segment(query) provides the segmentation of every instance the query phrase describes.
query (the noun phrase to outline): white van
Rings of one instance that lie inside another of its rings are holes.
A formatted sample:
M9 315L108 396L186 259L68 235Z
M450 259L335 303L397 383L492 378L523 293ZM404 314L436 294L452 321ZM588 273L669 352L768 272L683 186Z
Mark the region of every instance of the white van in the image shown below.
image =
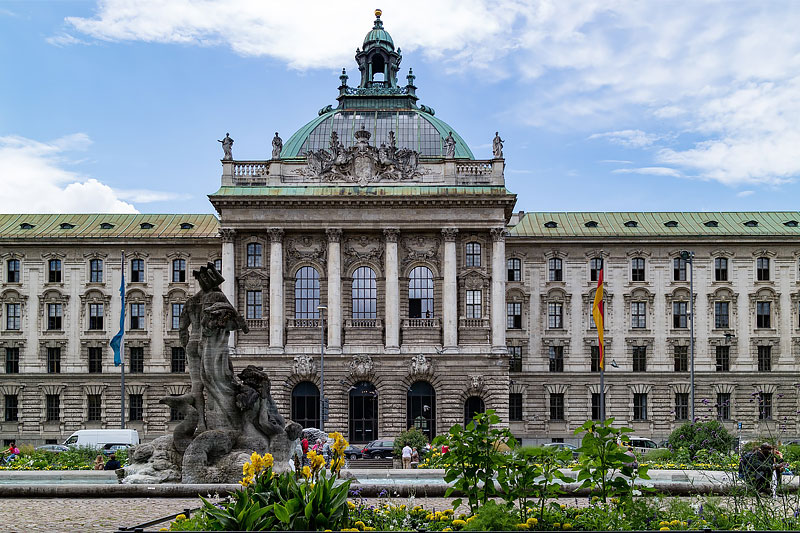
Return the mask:
M139 436L137 430L133 429L93 429L89 430L80 430L73 433L69 438L65 440L64 445L71 446L90 446L98 449L111 444L121 444L134 445L139 444Z
M652 440L647 438L635 436L630 436L626 438L629 440L629 445L633 448L635 452L642 454L652 450L658 448L658 445Z

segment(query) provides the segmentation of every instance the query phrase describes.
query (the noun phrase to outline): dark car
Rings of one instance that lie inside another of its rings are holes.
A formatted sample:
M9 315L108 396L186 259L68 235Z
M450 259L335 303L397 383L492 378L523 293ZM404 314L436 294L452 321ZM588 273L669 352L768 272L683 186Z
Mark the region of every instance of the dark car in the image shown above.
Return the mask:
M383 458L392 458L394 450L394 441L390 440L376 440L371 442L365 447L362 450L363 457L366 458L378 459Z
M362 457L362 453L363 447L359 446L349 445L344 451L345 457L350 460L354 460Z
M131 444L117 443L108 443L103 447L102 452L105 455L110 455L115 453L121 450L125 450L131 447Z
M36 448L37 451L43 451L55 453L61 453L70 449L66 446L58 444L46 444Z

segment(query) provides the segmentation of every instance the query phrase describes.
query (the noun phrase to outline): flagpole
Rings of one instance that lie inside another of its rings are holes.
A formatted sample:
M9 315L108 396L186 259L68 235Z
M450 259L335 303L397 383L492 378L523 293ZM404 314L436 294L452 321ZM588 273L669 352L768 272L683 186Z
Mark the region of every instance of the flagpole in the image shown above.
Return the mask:
M600 360L600 417L603 422L606 420L604 374L605 359L604 344L604 335L600 334L599 338ZM601 297L601 304L604 310L604 293ZM603 291L603 287L599 287L597 290ZM602 327L604 328L604 316Z
M122 308L120 312L123 318L121 328L122 335L120 339L121 381L121 400L120 407L121 429L125 429L125 369L124 346L124 304L124 296L122 296L124 289L124 284L121 288L121 304ZM121 257L121 277L123 281L120 283L124 283L125 257L124 249L122 250Z

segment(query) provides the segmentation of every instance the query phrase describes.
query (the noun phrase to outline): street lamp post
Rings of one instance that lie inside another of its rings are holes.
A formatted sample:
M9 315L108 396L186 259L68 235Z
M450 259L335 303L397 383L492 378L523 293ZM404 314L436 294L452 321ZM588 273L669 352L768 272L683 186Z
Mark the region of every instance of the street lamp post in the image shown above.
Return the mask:
M321 353L320 372L320 430L324 432L325 430L325 401L324 378L324 355L325 351L324 324L325 318L324 314L327 309L327 306L318 306L317 308L320 318L320 355Z
M695 363L694 328L694 303L693 280L693 262L694 252L685 250L680 252L681 259L688 263L690 268L690 357L690 396L691 420L695 421Z

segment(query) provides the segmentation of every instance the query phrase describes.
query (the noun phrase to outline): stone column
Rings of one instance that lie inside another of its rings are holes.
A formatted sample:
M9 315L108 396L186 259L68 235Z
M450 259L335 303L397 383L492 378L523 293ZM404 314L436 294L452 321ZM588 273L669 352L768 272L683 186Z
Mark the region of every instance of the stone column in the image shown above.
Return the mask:
M270 241L270 295L269 299L270 321L269 349L270 353L283 353L285 316L283 261L283 249L282 245L284 230L280 228L272 228L268 230Z
M327 283L328 297L327 310L328 324L328 341L327 352L332 353L341 353L342 339L342 307L341 284L341 254L340 245L342 230L337 228L328 228L326 232L328 240L328 279Z
M222 241L222 275L225 280L221 286L223 293L233 306L238 309L238 303L236 299L235 258L235 248L234 244L235 234L235 230L228 228L221 228L219 231ZM231 334L229 338L228 344L231 349L235 348L236 334Z
M457 283L457 269L456 238L459 230L455 228L443 228L442 232L444 243L443 290L443 325L444 333L443 346L444 350L454 352L458 350L458 336L457 332L458 324Z
M399 353L400 346L399 341L399 329L400 325L399 308L399 283L398 260L398 243L399 230L394 228L384 229L385 243L385 303L385 352L390 353Z
M492 228L491 233L493 244L492 248L491 297L492 353L506 353L506 320L505 291L506 277L505 236L506 232L504 228Z

